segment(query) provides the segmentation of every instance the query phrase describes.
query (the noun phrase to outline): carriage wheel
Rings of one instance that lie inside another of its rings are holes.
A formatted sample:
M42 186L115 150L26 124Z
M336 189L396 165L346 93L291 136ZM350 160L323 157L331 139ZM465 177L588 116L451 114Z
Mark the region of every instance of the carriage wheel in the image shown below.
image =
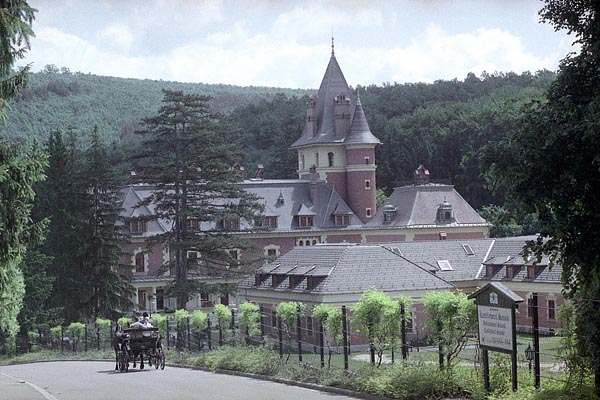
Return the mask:
M161 371L162 370L164 370L165 366L165 355L161 348L159 349L158 350L158 360L157 365L160 364Z

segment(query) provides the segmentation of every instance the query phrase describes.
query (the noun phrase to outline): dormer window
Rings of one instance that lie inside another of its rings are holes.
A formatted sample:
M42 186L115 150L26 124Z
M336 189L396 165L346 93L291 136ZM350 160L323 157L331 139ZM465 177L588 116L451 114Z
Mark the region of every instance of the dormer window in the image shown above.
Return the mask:
M393 220L395 217L398 209L391 204L387 203L383 208L383 223L386 224L390 224Z
M144 233L142 232L147 232L147 223L145 220L137 219L131 219L129 223L129 227L130 233L135 234Z
M227 231L239 231L240 229L240 219L236 217L232 218L227 218L222 221L223 229Z
M445 198L443 202L438 207L436 219L437 223L442 224L448 224L454 222L453 211L451 203L449 203Z
M258 227L273 228L277 228L278 224L278 217L276 216L260 216L262 217L257 217L255 220L255 225Z
M314 216L310 215L299 215L298 218L298 224L300 228L305 228L312 227L314 224Z
M328 166L330 167L334 167L334 154L333 152L329 152L328 155Z
M285 204L285 201L282 192L281 191L277 199L276 206L281 206Z
M350 215L335 215L335 225L340 226L346 226L350 225Z
M189 218L188 220L187 218L187 229L190 231L194 232L198 232L200 229L200 223L198 219L193 218Z

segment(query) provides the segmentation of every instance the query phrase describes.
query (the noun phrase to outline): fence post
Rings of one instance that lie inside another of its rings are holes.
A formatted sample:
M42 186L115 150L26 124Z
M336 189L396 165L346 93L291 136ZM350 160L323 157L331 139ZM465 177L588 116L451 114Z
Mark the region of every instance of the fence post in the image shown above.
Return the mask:
M442 323L440 319L439 318L437 322L438 330L438 357L439 369L442 370L444 369L444 358L442 340L441 333L442 327Z
M230 327L232 331L232 346L235 347L235 314L234 310L231 310L231 314L232 316L231 320Z
M405 305L401 303L401 329L402 351L402 360L406 360L408 355L408 351L406 333L406 324Z
M297 322L296 320L297 326L297 333L298 353L298 358L299 362L302 362L302 344L301 323L301 319L300 314L301 308L299 303L296 310L297 312Z
M532 293L533 319L533 328L534 350L534 378L535 386L538 390L540 387L540 355L539 332L539 322L538 293Z
M279 341L279 350L280 358L283 359L283 339L282 332L281 319L278 315L277 317L278 339Z
M88 327L86 322L84 329L84 333L85 347L85 352L89 351L88 350Z
M348 339L347 310L345 305L343 305L342 308L342 315L343 335L343 339L344 359L344 369L348 371Z
M64 351L64 326L61 325L61 353L65 352Z
M261 340L264 344L264 338L265 334L264 329L264 319L263 321L264 308L265 307L261 306L259 308L259 316L260 330Z
M96 328L97 344L97 349L99 352L100 348L100 328L98 325Z
M320 321L319 326L319 340L320 354L320 358L321 368L324 368L325 363L324 362L324 331L322 323Z
M170 349L170 341L169 324L169 318L167 314L166 317L166 327L167 345L167 349Z
M209 351L212 350L212 335L211 324L210 315L208 318L207 325L207 329L208 345Z
M186 334L188 346L188 351L191 351L191 338L190 323L190 319L189 314L186 320L187 324L187 336Z

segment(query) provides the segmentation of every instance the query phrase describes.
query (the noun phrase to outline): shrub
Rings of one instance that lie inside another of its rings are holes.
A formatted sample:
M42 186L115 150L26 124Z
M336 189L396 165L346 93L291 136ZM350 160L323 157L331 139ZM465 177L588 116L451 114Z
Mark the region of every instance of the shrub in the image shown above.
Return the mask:
M239 324L241 329L247 329L250 336L254 336L260 334L260 318L259 307L251 302L246 302L241 304L239 310Z
M190 318L190 324L192 328L198 331L201 331L207 328L208 324L208 315L202 311L200 310L195 310L192 314Z
M167 336L167 318L165 315L159 314L153 314L152 319L153 325L159 329L159 334L164 338L168 337Z
M60 341L61 339L62 326L58 325L59 326L55 326L50 329L50 334L52 339Z
M74 322L69 325L67 329L70 337L73 340L78 341L82 339L86 328L85 324L78 322Z
M178 328L182 328L186 326L187 319L189 315L188 311L184 309L178 309L174 313Z
M122 328L126 328L129 326L130 318L124 316L120 318L119 318L117 322Z
M249 347L243 346L241 347L222 347L202 355L191 360L192 365L203 366L211 370L224 369L270 376L274 375L279 369L280 360L278 354L263 347Z

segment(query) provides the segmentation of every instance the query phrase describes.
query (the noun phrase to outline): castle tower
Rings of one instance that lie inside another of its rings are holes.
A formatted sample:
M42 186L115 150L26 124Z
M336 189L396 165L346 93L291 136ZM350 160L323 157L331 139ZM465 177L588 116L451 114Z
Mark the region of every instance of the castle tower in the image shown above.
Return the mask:
M337 62L332 44L331 57L316 97L311 95L308 100L305 126L302 136L290 147L298 151L298 174L300 179L310 179L310 167L315 167L319 179L323 180L336 190L364 224L376 213L375 146L381 143L370 131L360 100L354 101L351 91Z

